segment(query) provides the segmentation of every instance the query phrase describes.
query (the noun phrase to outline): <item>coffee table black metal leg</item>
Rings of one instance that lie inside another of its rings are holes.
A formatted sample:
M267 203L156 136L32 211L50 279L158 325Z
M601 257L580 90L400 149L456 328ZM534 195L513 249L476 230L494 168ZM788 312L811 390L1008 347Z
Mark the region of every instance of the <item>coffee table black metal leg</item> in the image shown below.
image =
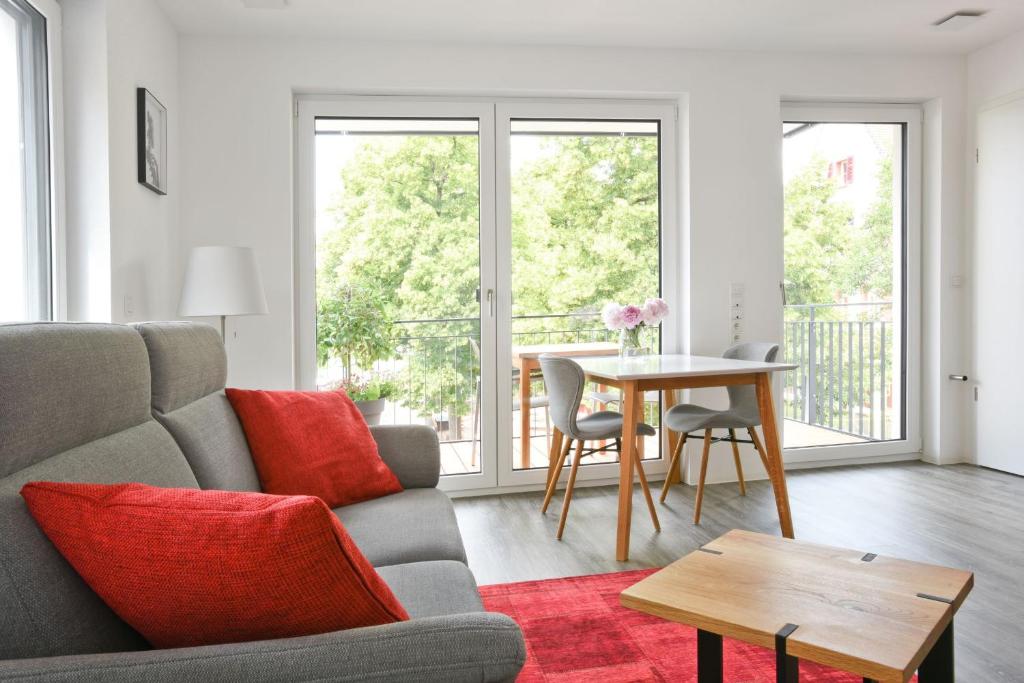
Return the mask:
M798 683L799 677L799 659L787 654L787 639L799 626L791 623L786 625L775 634L776 666L776 677L777 683Z
M697 629L697 641L698 683L723 683L723 652L722 637L717 634Z
M955 678L954 669L954 632L952 619L918 669L918 683L953 683Z

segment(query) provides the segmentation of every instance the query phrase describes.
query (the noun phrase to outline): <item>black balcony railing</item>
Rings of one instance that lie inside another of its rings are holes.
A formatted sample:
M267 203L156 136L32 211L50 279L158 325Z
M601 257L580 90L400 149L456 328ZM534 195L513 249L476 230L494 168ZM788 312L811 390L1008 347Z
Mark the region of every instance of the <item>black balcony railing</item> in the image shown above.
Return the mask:
M814 304L785 306L784 355L787 361L798 364L798 369L784 374L784 417L811 425L874 440L899 438L899 416L892 402L900 397L894 393L894 369L898 372L898 358L893 351L897 343L891 302L857 304Z
M463 441L469 439L473 429L470 423L480 372L480 323L477 317L395 320L397 353L394 358L377 362L371 370L374 374L387 376L397 384L397 391L384 417L384 422L396 424L425 423L435 427L444 441ZM598 313L570 313L570 314L524 315L512 317L512 345L581 343L602 341L618 342L619 332L605 329ZM659 328L645 328L641 341L653 349L658 350ZM544 394L542 378L534 377L532 393Z

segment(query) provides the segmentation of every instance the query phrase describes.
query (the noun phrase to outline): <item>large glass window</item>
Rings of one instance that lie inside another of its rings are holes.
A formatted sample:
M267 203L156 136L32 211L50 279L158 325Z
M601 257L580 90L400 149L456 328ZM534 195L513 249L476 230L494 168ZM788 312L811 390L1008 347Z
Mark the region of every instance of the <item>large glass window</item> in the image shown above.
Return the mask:
M43 320L51 318L51 232L46 18L23 0L0 0L0 321Z
M906 124L807 121L786 122L782 127L785 192L785 358L800 368L784 375L785 448L849 445L905 439L905 228L906 204L904 155Z
M524 352L540 353L566 348L599 350L603 343L614 354L620 333L607 329L601 320L601 308L609 302L643 304L647 298L661 297L660 266L660 196L659 121L634 120L531 119L510 120L511 261L513 358L516 362ZM537 369L526 379L514 365L513 444L515 469L542 469L548 466L550 428L543 376ZM591 384L586 390L580 413L620 409L618 389ZM659 392L651 392L645 403L645 422L657 426L660 413ZM660 327L643 328L642 345L656 352L660 349ZM618 461L618 454L611 449L587 458L587 465ZM643 457L659 458L659 437L647 437Z

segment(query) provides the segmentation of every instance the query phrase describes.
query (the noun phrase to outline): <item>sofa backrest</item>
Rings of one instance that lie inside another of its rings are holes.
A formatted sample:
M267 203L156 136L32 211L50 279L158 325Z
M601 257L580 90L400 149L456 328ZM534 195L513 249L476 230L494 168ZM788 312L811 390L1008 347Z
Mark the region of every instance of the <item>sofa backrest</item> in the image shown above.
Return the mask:
M244 491L261 491L260 484L242 427L223 391L226 380L226 354L220 335L209 325L187 322L148 322L135 325L148 350L152 381L152 408L154 416L173 436L190 464L201 487L205 489Z
M166 487L197 487L197 480L171 435L150 416L150 371L146 348L138 334L129 326L81 323L0 324L0 660L6 659L131 650L148 647L145 641L98 598L41 532L20 497L19 490L28 481L61 481L111 483L131 481Z

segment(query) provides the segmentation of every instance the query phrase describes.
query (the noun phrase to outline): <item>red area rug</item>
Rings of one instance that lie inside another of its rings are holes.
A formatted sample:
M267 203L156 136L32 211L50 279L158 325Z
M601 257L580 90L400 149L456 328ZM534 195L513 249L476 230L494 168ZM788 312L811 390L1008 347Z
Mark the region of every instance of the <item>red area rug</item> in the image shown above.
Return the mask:
M657 570L646 569L597 575L484 586L480 590L486 610L508 614L519 624L525 635L528 657L517 683L544 683L671 681L696 681L696 630L622 607L619 603L619 592ZM773 683L775 679L775 651L726 638L724 642L724 679L730 683ZM861 682L862 678L807 662L801 662L800 681L805 682Z

